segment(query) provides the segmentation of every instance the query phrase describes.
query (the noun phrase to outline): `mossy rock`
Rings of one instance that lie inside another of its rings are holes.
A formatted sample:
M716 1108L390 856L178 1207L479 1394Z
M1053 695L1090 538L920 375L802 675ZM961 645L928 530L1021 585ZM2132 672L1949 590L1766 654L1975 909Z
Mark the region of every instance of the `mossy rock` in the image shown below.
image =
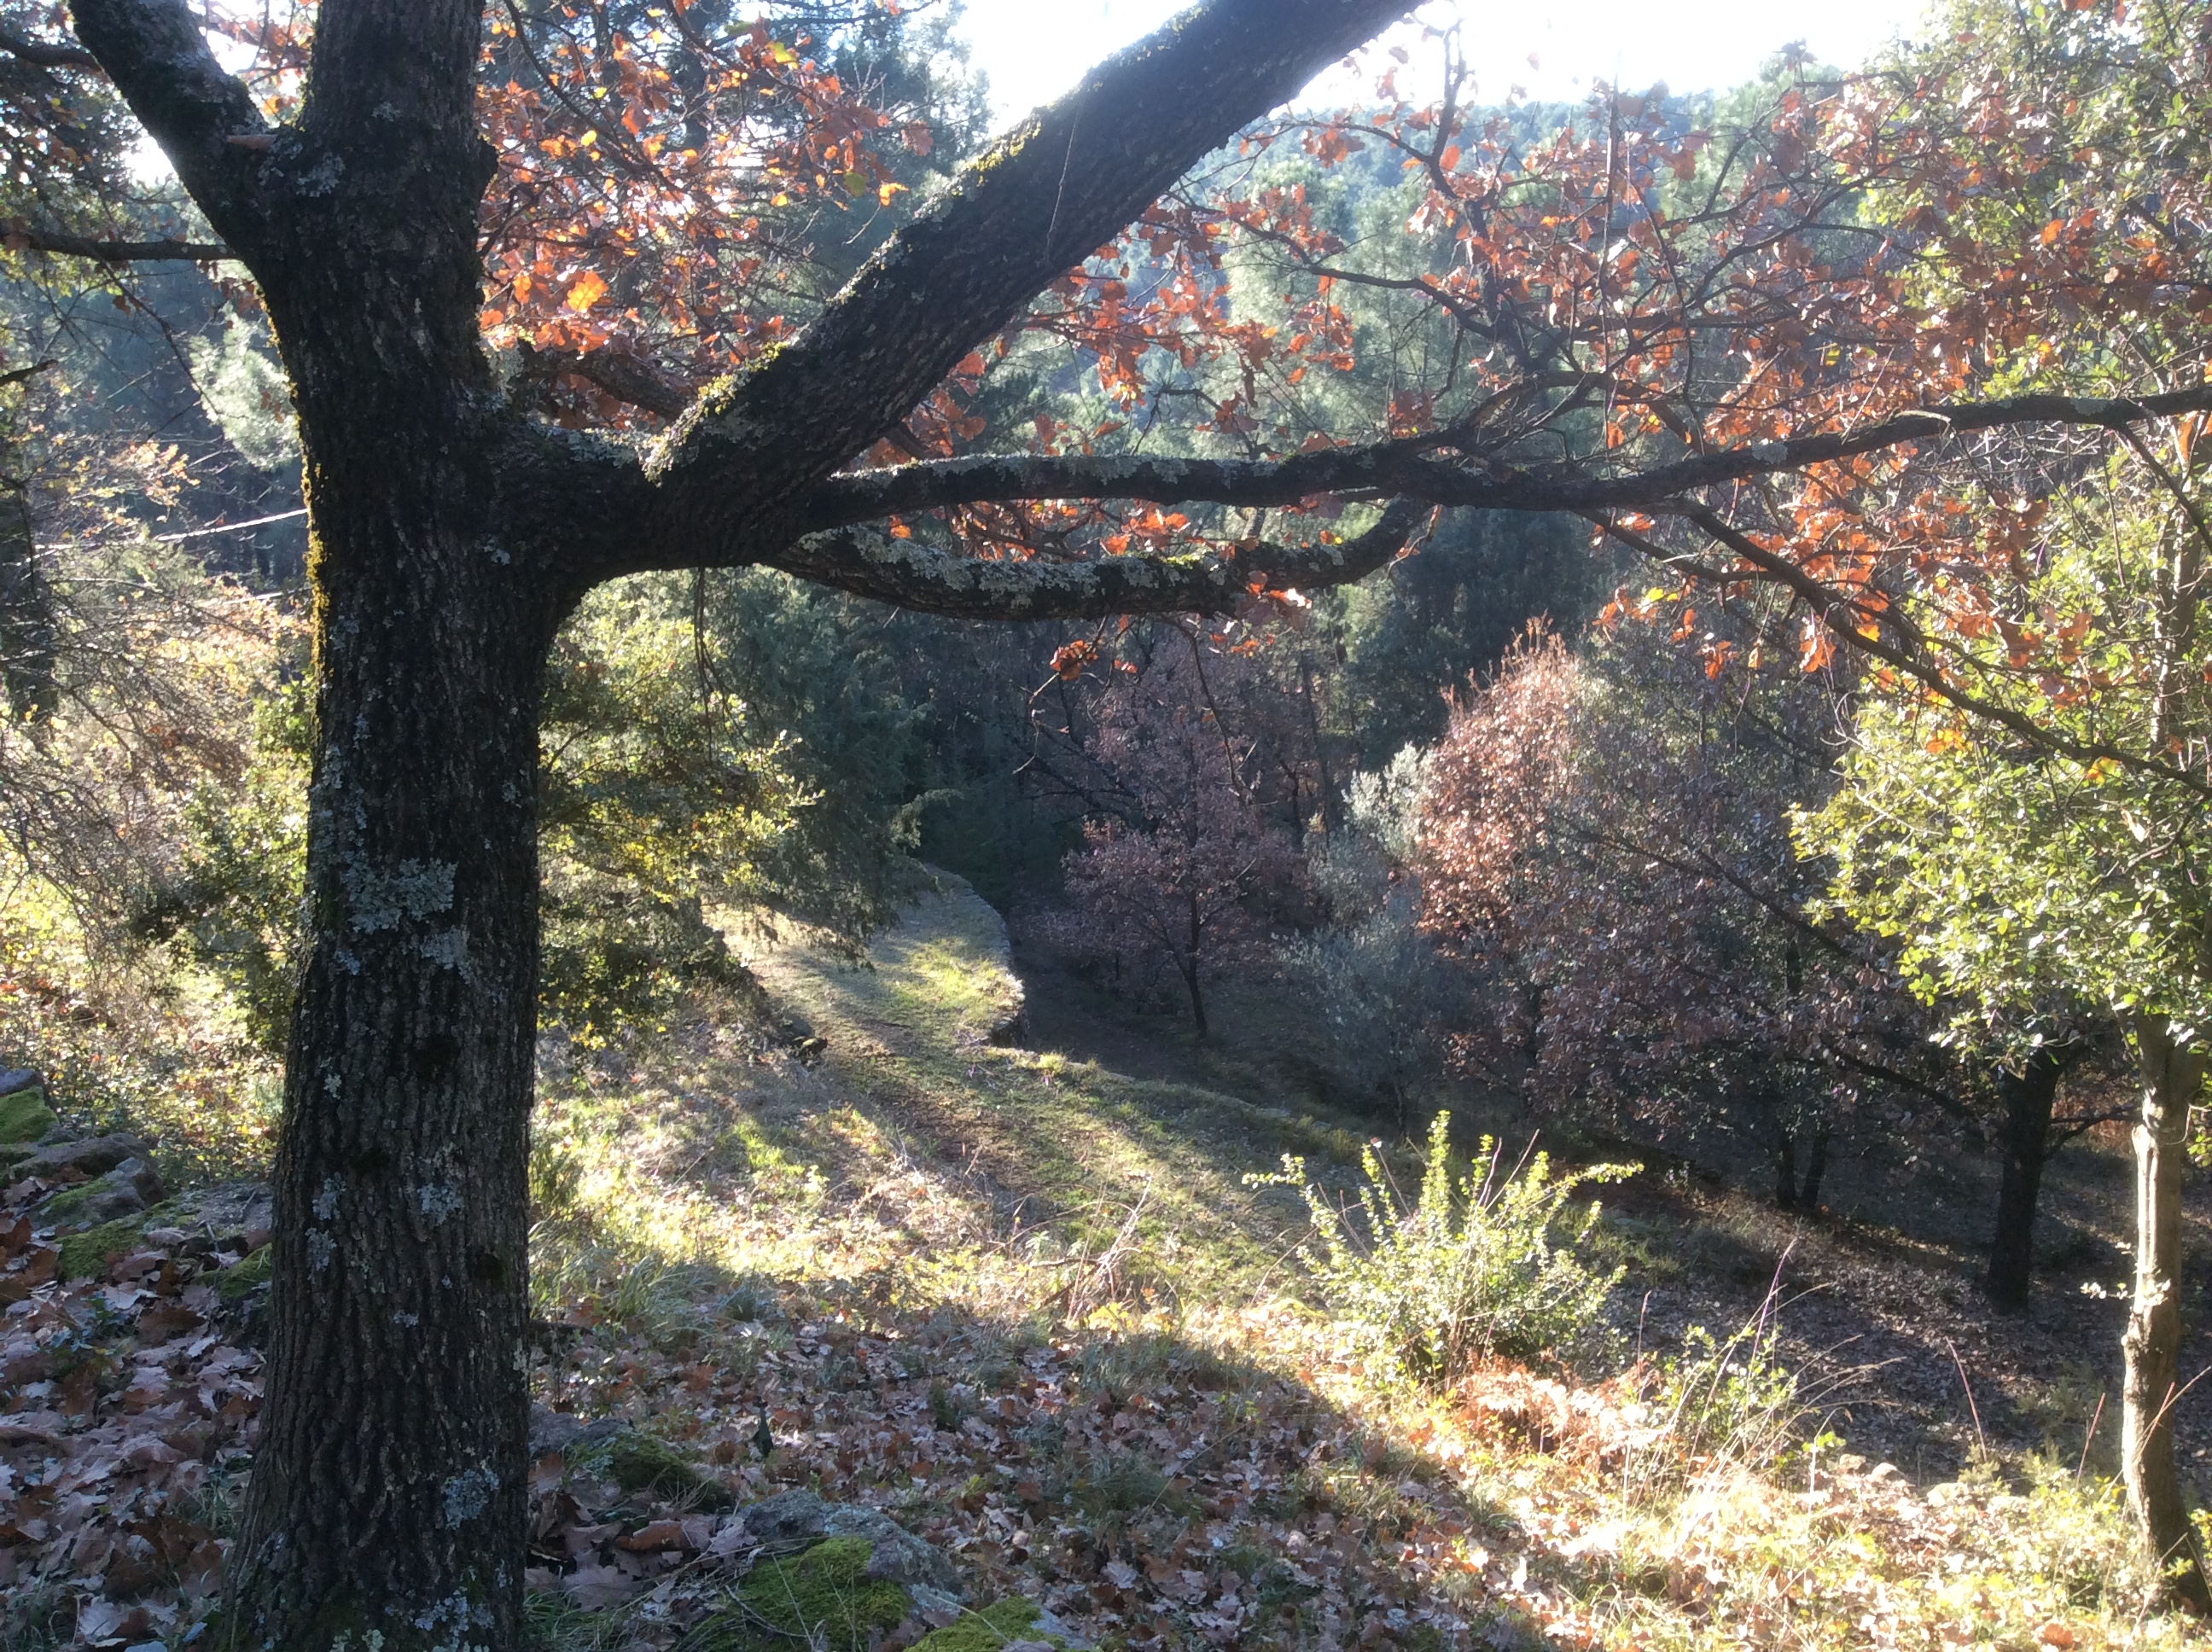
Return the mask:
M1025 1640L1042 1642L1064 1650L1072 1645L1064 1637L1035 1628L1042 1613L1036 1601L1015 1595L983 1608L963 1614L957 1622L933 1631L916 1643L912 1652L1000 1652L1009 1642Z
M81 1219L86 1208L112 1190L96 1179L53 1194L40 1207L40 1218L61 1226ZM125 1223L137 1224L143 1218L135 1213L107 1225L116 1225Z
M107 1255L118 1253L128 1254L143 1248L143 1235L150 1229L167 1225L179 1211L173 1204L166 1204L64 1236L59 1244L58 1274L63 1280L100 1278L106 1272Z
M628 1429L612 1438L606 1449L605 1472L624 1492L642 1493L669 1501L690 1503L693 1507L717 1511L729 1508L735 1500L718 1480L701 1471L659 1438Z
M866 1574L873 1545L863 1537L828 1538L793 1557L764 1558L756 1564L738 1590L739 1606L704 1619L684 1637L684 1652L791 1652L792 1647L811 1645L823 1652L861 1652L908 1617L913 1608L907 1589L896 1582L870 1578Z
M0 1097L0 1145L27 1145L34 1143L60 1122L41 1088L32 1086Z
M270 1278L273 1250L271 1247L266 1244L231 1266L222 1270L215 1277L215 1285L219 1299L227 1304L235 1304Z

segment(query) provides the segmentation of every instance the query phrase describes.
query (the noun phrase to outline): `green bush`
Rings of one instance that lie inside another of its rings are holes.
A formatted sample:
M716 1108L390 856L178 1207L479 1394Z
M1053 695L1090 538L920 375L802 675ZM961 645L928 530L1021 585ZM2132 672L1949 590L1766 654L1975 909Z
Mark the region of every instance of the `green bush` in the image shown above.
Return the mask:
M1638 1466L1640 1479L1669 1485L1689 1473L1733 1464L1762 1473L1775 1470L1799 1442L1811 1410L1801 1394L1798 1379L1778 1357L1772 1303L1723 1343L1700 1325L1688 1328L1680 1352L1662 1359L1654 1367L1647 1400L1669 1443L1665 1450L1648 1455Z
M1429 1133L1419 1198L1409 1206L1372 1145L1364 1152L1358 1213L1334 1208L1308 1179L1304 1160L1286 1155L1281 1174L1249 1181L1297 1187L1306 1200L1318 1237L1302 1254L1325 1295L1363 1345L1418 1382L1441 1384L1484 1353L1524 1358L1563 1351L1589 1338L1622 1270L1593 1271L1584 1254L1600 1212L1595 1201L1577 1214L1567 1204L1584 1184L1623 1180L1641 1167L1606 1163L1554 1177L1547 1154L1537 1153L1522 1167L1504 1169L1496 1139L1484 1137L1466 1175L1455 1175L1450 1161L1448 1113L1438 1114Z

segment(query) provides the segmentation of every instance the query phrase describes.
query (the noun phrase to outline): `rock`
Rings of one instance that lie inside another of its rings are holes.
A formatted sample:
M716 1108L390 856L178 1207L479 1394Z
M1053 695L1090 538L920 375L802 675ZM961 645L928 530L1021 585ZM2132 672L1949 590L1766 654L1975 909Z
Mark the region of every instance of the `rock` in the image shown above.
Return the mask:
M604 1444L623 1430L623 1424L619 1418L607 1418L588 1424L571 1415L554 1412L543 1406L532 1404L528 1447L533 1461L555 1453L567 1454L580 1442L586 1448Z
M917 1586L960 1600L965 1594L957 1570L944 1553L905 1530L881 1511L860 1505L830 1504L811 1491L792 1491L775 1495L746 1509L740 1518L750 1534L768 1552L787 1552L833 1538L864 1537L872 1546L866 1575L872 1580Z
M0 1144L10 1146L32 1144L58 1125L58 1119L48 1102L42 1076L32 1069L13 1069L0 1073Z
M64 1190L48 1198L40 1208L41 1215L59 1224L98 1225L149 1209L163 1201L166 1192L157 1173L144 1160L134 1157L125 1160L94 1181Z
M106 1177L52 1194L39 1208L41 1218L60 1227L91 1227L105 1224L146 1211L146 1202L127 1181L118 1181Z
M804 1491L791 1491L773 1496L745 1509L740 1519L756 1540L764 1545L786 1545L819 1541L824 1534L828 1506L817 1494Z
M164 1202L166 1190L156 1171L144 1160L135 1157L125 1161L108 1173L108 1180L122 1179L127 1181L149 1207Z
M46 1146L15 1167L15 1175L52 1181L71 1170L88 1178L102 1175L130 1159L143 1159L147 1151L142 1142L125 1135L105 1135L81 1139L58 1142Z
M965 1594L957 1572L947 1555L909 1533L878 1510L852 1505L832 1507L824 1519L823 1529L830 1537L855 1536L866 1538L872 1546L866 1575L872 1579L920 1587L960 1600Z

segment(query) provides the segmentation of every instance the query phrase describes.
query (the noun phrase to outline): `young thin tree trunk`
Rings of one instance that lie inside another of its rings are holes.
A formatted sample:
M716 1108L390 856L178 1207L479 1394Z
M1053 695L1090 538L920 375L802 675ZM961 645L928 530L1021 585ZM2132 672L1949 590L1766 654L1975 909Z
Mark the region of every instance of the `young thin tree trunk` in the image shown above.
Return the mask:
M41 566L25 490L0 480L0 704L19 721L50 718L57 709L56 645L52 591Z
M2018 1072L2000 1067L1995 1079L2005 1105L2003 1175L1985 1276L1985 1291L1994 1303L2008 1310L2025 1308L2030 1297L2033 1236L2041 1181L2050 1152L2050 1133L2058 1084L2069 1061L2059 1048L2045 1044L2024 1060Z
M1206 1038L1209 1031L1200 977L1203 924L1199 897L1194 893L1188 899L1188 944L1179 969L1185 979L1197 1036L1201 1040Z
M1778 1104L1771 1102L1773 1126L1770 1142L1774 1178L1774 1202L1777 1209L1786 1212L1797 1207L1796 1145L1796 1134Z
M2179 1602L2200 1615L2212 1612L2199 1545L2179 1488L2174 1458L2172 1408L2177 1399L2180 1339L2181 1193L2190 1109L2203 1089L2208 1054L2192 1041L2182 1039L2161 1016L2137 1017L2130 1025L2142 1072L2142 1118L2135 1131L2138 1228L2135 1288L2124 1342L2123 1468L2130 1509Z
M1340 835L1341 802L1334 781L1324 737L1319 720L1311 663L1302 653L1299 662L1303 699L1316 764L1323 834L1333 841Z
M1815 1122L1806 1169L1797 1193L1797 1209L1817 1212L1820 1207L1820 1197L1828 1162L1832 1139L1832 1126L1825 1115Z

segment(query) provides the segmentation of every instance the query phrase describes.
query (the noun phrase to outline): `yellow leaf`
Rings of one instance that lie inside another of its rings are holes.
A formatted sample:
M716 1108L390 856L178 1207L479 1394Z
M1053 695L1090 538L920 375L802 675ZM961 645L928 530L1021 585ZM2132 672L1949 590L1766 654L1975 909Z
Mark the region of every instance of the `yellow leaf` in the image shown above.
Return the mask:
M595 272L587 270L581 275L570 288L565 301L567 307L580 314L588 311L606 292L606 282Z

